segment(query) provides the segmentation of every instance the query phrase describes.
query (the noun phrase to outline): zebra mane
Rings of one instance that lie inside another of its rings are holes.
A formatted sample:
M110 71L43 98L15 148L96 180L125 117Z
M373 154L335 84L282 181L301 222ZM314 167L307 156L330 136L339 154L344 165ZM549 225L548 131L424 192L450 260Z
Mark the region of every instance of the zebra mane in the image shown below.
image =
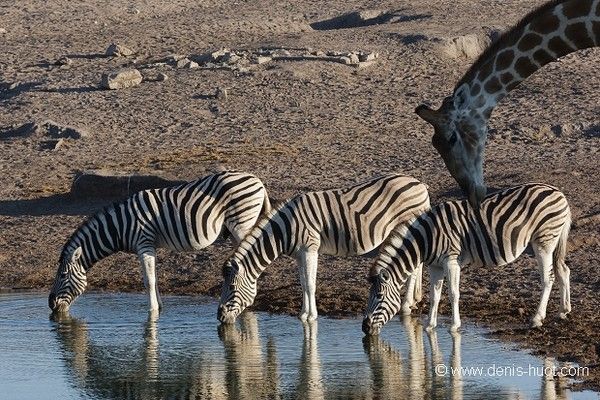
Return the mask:
M567 0L552 0L538 7L527 14L518 22L507 31L501 34L475 61L455 86L454 92L462 85L472 80L479 69L490 57L492 55L496 54L498 50L502 48L521 35L521 31L524 27L535 19L538 15L550 10L560 4L569 1Z
M114 202L104 207L90 216L89 216L80 223L67 240L63 246L59 260L60 263L67 257L71 255L72 251L70 245L77 239L78 239L77 235L80 230L85 227L88 226L95 221L98 221L100 217L106 215L111 211L115 209L124 202Z
M230 255L226 260L231 260L237 253L244 243L248 242L249 238L255 238L255 234L258 230L262 230L272 219L275 215L279 212L292 200L297 196L293 196L284 200L275 200L275 204L270 206L272 207L269 210L261 214L254 226L246 235L236 247L234 247Z

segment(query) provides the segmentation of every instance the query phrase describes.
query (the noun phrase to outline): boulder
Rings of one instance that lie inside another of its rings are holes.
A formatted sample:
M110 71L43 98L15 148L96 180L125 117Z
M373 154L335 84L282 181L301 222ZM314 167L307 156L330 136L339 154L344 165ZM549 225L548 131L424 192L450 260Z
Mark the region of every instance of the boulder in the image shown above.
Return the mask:
M140 72L136 69L125 69L116 71L102 74L101 86L102 88L114 90L127 88L137 86L142 82L142 76Z
M129 56L134 54L134 51L124 46L115 43L111 43L106 50L105 54L108 56L120 57L124 57Z

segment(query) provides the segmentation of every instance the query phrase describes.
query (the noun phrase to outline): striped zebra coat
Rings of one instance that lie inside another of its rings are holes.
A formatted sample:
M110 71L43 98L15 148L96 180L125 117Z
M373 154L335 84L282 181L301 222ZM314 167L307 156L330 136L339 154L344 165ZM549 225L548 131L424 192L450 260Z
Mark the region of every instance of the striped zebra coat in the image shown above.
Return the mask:
M267 193L261 181L253 175L240 172L221 172L179 186L141 191L121 202L112 205L86 220L72 235L64 246L60 257L58 270L49 297L49 307L54 311L66 311L77 297L83 293L87 284L86 273L94 263L114 253L121 251L137 254L141 263L145 286L148 292L150 310L157 310L162 306L156 280L156 248L167 248L178 252L199 250L213 243L224 228L230 232L236 242L240 241L256 222L261 212L271 209Z
M362 330L367 334L378 334L382 326L393 317L400 307L400 290L413 270L424 263L429 266L431 287L430 296L431 305L428 329L433 329L437 324L437 312L445 273L448 278L453 317L451 331L455 331L461 326L458 306L460 266L468 264L483 265L489 267L504 265L517 259L523 252L528 244L532 245L542 277L543 290L538 309L533 319L533 326L540 326L546 315L546 309L554 278L557 277L560 290L560 317L564 319L570 310L569 269L565 263L566 243L571 221L570 208L564 195L557 189L549 185L533 183L518 186L487 196L477 211L471 208L466 200L446 202L434 207L411 223L403 225L391 234L370 271L371 290Z
M281 205L260 221L240 244L223 268L224 281L218 317L221 322L233 322L242 310L252 304L256 295L257 280L268 265L283 254L295 257L299 266L300 279L303 290L303 302L300 319L317 319L317 312L315 296L318 253L340 256L362 255L371 251L379 246L396 225L414 217L429 208L429 198L426 186L413 178L396 174L370 180L345 189L311 192L299 195ZM413 302L412 291L415 289L417 300L420 300L420 273L415 273L416 278L411 280L411 294L405 310L409 313Z

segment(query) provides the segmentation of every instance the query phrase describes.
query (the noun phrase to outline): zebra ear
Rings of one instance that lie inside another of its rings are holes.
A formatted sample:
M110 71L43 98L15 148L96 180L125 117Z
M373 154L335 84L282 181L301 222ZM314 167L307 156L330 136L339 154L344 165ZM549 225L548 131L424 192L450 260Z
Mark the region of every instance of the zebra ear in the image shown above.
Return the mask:
M83 248L79 247L75 249L72 255L71 261L73 262L77 262L81 256L82 254L82 249Z

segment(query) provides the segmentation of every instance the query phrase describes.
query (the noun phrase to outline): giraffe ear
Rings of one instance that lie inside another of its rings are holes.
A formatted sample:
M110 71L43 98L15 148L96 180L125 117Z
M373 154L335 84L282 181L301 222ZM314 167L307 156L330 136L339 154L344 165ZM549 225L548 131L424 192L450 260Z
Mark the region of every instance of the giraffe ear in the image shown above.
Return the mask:
M467 84L463 84L455 91L452 97L453 101L454 109L457 110L461 110L467 108L468 104L469 93L469 89Z
M424 120L434 126L440 126L442 121L442 116L440 112L432 109L425 105L419 105L415 110L416 114Z
M78 261L82 254L82 249L83 248L79 247L75 249L72 255L72 262L74 263Z

